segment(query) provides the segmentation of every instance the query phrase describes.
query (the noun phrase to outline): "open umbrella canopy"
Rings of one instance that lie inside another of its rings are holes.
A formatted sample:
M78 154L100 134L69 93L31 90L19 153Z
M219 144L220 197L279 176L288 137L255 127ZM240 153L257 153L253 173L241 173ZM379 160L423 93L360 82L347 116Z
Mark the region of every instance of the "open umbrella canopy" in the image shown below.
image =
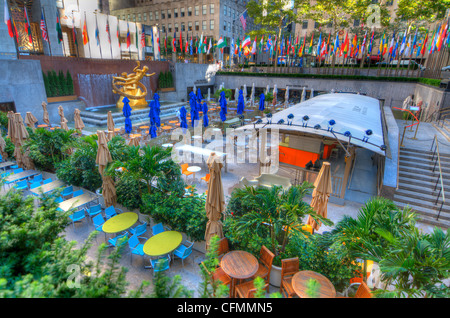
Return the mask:
M265 97L264 93L261 93L259 103L259 109L260 111L264 111L265 107L264 106L265 101Z
M320 171L314 183L315 188L312 194L311 206L317 214L323 217L327 218L327 206L330 194L332 193L331 171L329 162L324 162ZM307 220L307 224L312 226L315 230L319 230L321 223L320 221L316 222L310 215Z
M221 220L225 206L224 193L221 175L221 171L223 164L220 157L213 152L208 158L207 163L210 174L210 178L208 184L208 193L205 206L206 214L208 221L206 226L205 237L206 244L208 245L210 238L215 235L222 239L223 235L223 226Z
M237 114L241 115L242 113L243 115L245 103L244 102L243 91L241 90L240 89L239 94L237 108Z
M123 100L124 105L122 111L125 118L125 131L127 134L131 133L132 129L132 123L130 118L132 109L131 108L129 104L129 99L126 97L124 97Z
M227 103L224 90L220 94L220 101L219 99L221 110L219 114L222 121L224 121L226 120L227 108Z
M47 104L46 102L42 102L43 112L43 122L50 126L49 115L47 108Z
M208 107L206 102L204 102L203 105L202 109L203 115L203 125L204 127L208 127L209 125L208 111Z
M58 106L58 113L60 117L60 125L61 129L68 131L69 129L67 125L67 121L68 122L64 115L64 110L62 106Z
M25 119L25 123L26 125L34 130L35 128L35 126L38 121L37 119L31 112L27 112L26 115Z
M186 129L188 128L187 119L187 111L185 107L183 105L180 109L180 127Z
M113 161L107 144L107 140L104 131L97 130L98 140L98 147L96 159L96 164L98 164L99 169L99 173L101 174L103 182L102 187L102 195L104 199L106 208L107 207L116 205L117 199L116 191L115 187L113 178L104 174L104 171L108 163Z
M85 126L81 118L80 111L79 109L75 109L74 114L74 119L75 129L78 130L82 131L82 130Z

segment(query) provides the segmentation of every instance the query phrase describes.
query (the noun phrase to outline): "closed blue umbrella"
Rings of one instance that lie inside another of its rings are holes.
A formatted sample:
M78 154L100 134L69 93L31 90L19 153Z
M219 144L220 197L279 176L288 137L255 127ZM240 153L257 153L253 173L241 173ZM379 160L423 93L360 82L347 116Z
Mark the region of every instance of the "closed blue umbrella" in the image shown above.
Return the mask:
M209 125L208 111L208 107L206 101L205 103L204 101L202 110L203 114L203 125L204 127L208 127Z
M197 96L197 101L201 103L201 102L203 98L199 87L197 91L197 95L196 98Z
M191 117L191 122L192 128L194 125L194 120L196 116L197 106L197 98L194 92L191 91L189 94L190 113Z
M155 108L155 123L157 127L160 127L160 111L161 113L160 106L160 101L159 103L160 96L156 93L154 94Z
M150 109L148 117L150 118L150 125L154 125L156 124L155 117L156 116L155 109L155 101L153 100L151 100L149 104Z
M127 134L131 133L132 129L132 125L131 120L130 118L132 109L131 108L129 104L129 99L126 97L124 97L123 100L124 105L123 108L123 114L125 118L125 131Z
M149 128L149 133L152 139L157 137L157 128L155 124L153 123L152 122L150 129Z
M237 108L237 114L243 114L244 110L244 105L245 105L244 101L243 92L241 89L239 92Z
M186 119L187 113L186 109L183 105L180 109L180 127L186 129L188 128L187 121L187 117Z
M220 104L221 110L219 114L222 121L224 121L226 120L227 108L227 103L224 90L220 94Z
M259 109L260 111L264 111L265 107L264 109L265 96L263 92L260 96L259 105Z

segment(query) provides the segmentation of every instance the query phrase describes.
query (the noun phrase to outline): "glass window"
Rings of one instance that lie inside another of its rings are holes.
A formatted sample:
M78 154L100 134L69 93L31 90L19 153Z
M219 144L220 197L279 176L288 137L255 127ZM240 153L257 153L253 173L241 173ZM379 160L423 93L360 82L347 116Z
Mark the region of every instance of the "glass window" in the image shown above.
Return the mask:
M138 15L138 22L141 22L142 21L142 17L140 13Z
M315 30L316 29L320 27L320 24L319 23L315 21L314 26Z
M174 26L174 31L177 32L179 31L178 27L178 23L175 23Z
M353 25L355 26L353 27L358 27L360 24L360 20L359 19L355 19Z
M147 21L147 14L145 11L143 14L143 20L146 21Z
M202 14L205 15L207 14L207 5L205 4L203 5L202 6Z
M207 22L208 21L204 20L202 22L202 30L206 30L207 28Z
M231 32L231 24L232 23L228 22L228 32Z
M165 10L161 10L161 19L165 19Z
M185 15L185 8L183 7L184 8L180 8L180 13L181 17L184 17Z
M168 32L171 33L172 31L172 25L170 22L168 25Z
M226 31L227 29L227 22L224 21L224 23L223 30Z
M194 8L195 12L195 16L198 16L199 14L199 6L195 6Z
M181 24L181 31L185 31L185 24L183 21Z
M157 10L155 13L155 20L159 20L159 13Z
M210 14L214 14L214 4L210 4Z
M188 7L188 16L192 16L192 7Z
M161 27L161 31L164 33L166 33L166 30L165 25L162 25Z
M198 31L199 31L199 21L195 21L195 30Z
M169 8L167 11L167 18L170 19L171 17L171 11Z
M303 29L307 29L308 27L308 20L304 20L302 26Z
M214 20L210 20L210 30L214 30Z
M232 11L233 15L233 19L237 18L236 17L234 8Z
M227 14L227 7L228 6L224 5L224 16L228 15Z
M128 14L127 17L127 21L130 20L130 14Z
M178 16L178 9L175 8L174 11L174 18L177 18Z
M192 31L192 22L188 22L188 31Z

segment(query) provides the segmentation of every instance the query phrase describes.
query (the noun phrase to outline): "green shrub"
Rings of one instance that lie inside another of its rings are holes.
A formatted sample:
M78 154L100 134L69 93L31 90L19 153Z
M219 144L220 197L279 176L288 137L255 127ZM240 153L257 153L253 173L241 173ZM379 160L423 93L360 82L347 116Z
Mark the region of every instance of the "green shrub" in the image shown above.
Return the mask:
M73 80L71 75L69 71L69 69L66 74L66 79L65 83L66 85L66 89L67 95L74 95L74 93Z

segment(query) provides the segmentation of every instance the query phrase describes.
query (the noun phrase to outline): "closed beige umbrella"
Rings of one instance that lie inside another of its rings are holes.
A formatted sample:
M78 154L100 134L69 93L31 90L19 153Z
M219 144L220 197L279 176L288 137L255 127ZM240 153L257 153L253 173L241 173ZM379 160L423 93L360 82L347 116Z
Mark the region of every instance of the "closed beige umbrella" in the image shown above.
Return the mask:
M49 115L47 108L47 104L46 102L42 102L43 112L43 122L50 126Z
M64 111L62 106L60 105L58 108L58 113L61 119L60 125L61 129L68 131L69 129L67 125L67 121L68 122L64 116Z
M110 141L115 134L115 124L112 116L112 112L110 111L108 111L107 118L107 124L108 134L108 138Z
M8 111L7 115L8 121L8 130L7 137L9 137L14 144L14 136L15 120L15 116L13 111Z
M1 135L1 132L0 134L0 153L2 157L2 160L5 161L8 157L8 155L6 151L5 152L6 145L6 141L4 139Z
M30 112L27 112L26 115L25 120L25 124L29 127L33 129L33 132L35 129L35 125L38 121L36 117Z
M139 138L137 137L134 137L130 138L128 145L131 146L136 146L136 147L140 145L139 142Z
M79 109L75 109L74 114L74 121L75 129L80 131L81 132L85 126L81 118L80 111Z
M331 171L329 162L324 162L317 178L314 183L315 188L312 194L311 206L317 214L325 218L327 217L327 206L330 194L332 193L331 180ZM321 227L321 222L317 223L310 215L307 220L307 224L317 231Z
M15 146L14 157L15 155L17 165L25 169L34 169L34 165L33 161L29 157L28 152L23 153L23 150L21 148L25 141L29 136L28 132L25 127L22 117L20 113L15 113L14 124L14 142Z
M223 164L221 161L221 157L218 157L214 152L208 157L207 163L210 174L210 178L208 184L208 191L205 208L208 221L206 227L205 235L206 247L208 248L209 240L215 235L223 239L223 226L221 220L224 211L225 203L223 186L221 176L221 171Z
M99 166L99 171L102 177L103 182L102 187L103 188L102 195L104 199L106 207L113 206L117 203L117 198L114 180L109 176L104 175L104 170L109 162L112 162L112 157L107 145L107 139L104 131L97 131L98 139L98 150L96 160L96 162Z

